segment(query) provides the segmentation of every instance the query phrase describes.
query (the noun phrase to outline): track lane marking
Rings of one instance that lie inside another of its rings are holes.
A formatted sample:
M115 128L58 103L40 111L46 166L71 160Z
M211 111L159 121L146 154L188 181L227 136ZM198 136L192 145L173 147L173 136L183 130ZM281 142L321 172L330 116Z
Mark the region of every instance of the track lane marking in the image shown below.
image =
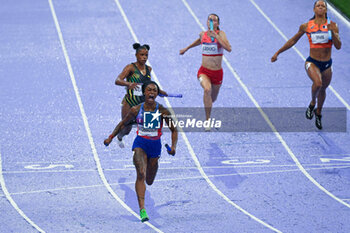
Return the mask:
M263 16L271 25L281 36L285 41L288 41L288 39L285 35L275 24L264 12L255 2L254 0L249 0L255 7ZM342 104L350 111L350 106L341 96L330 84L329 87L329 88ZM294 50L305 62L306 59L300 51L294 46L293 47L292 47Z
M254 220L268 228L276 232L280 232L279 230L271 226L250 213L239 206L231 200L222 192L221 192L209 178L207 174L204 171L186 135L184 131L180 128L179 131L184 141L197 168L201 175L212 189L227 202L236 208L240 211L247 215ZM124 11L119 2L119 0L114 0L117 5L124 19L135 42L139 42L139 41ZM168 98L165 97L164 99L168 107L170 112L174 115L173 113L172 107L168 99ZM158 84L161 89L163 89L153 69L152 72L152 77L154 77L154 79ZM147 60L147 64L151 66L150 62L148 61Z
M95 172L98 170L94 169L67 169L63 170L19 170L7 171L3 171L3 174L11 174L32 173L59 173L82 172ZM298 165L294 164L281 164L259 165L251 165L247 164L249 165L241 165L227 166L229 165L221 166L202 166L203 169L225 169L234 168L232 169L241 168L262 168L285 167L294 167ZM181 167L160 167L157 169L162 170L188 170L197 169L197 167L194 167L185 166ZM326 165L325 163L319 164L304 164L304 166L312 167L314 166L318 166L323 167L331 165L334 166L342 166L346 165L348 161L343 161L346 163L331 163ZM135 171L134 167L127 168L130 166L126 166L128 167L120 168L104 168L103 171Z
M99 188L104 187L103 183L98 185L87 185L81 186L67 187L50 189L19 192L9 193L12 195L20 195L37 193L48 192L60 191L73 190L79 189L94 188ZM274 170L268 171L252 172L232 173L216 175L209 175L208 177L214 178L218 177L227 176L240 176L268 174L282 173L293 172L299 172L299 169L287 169L285 170ZM201 176L190 176L190 177L168 178L163 178L157 179L157 181L162 182L185 180L203 179L203 177ZM313 170L318 171L316 170L338 169L346 169L350 168L350 166L343 165L343 166L328 167L316 168L309 168L306 170ZM116 186L130 184L130 185L134 184L134 180L129 182L115 183L110 183L111 186ZM0 197L6 196L0 194ZM348 199L344 199L342 200L346 200Z
M19 208L17 204L13 199L8 191L3 175L2 161L1 150L1 146L0 148L0 184L4 194L3 196L7 197L6 198L17 212L33 227L38 231L41 232L46 232L42 229L34 222Z
M57 18L52 0L48 0L55 25L61 45L65 59L69 74L73 87L74 91L79 107L83 121L84 125L89 141L90 145L99 175L104 185L108 191L126 210L140 220L140 216L129 207L113 190L107 180L103 172L101 164L92 135L91 130L89 126L88 119L86 114L84 108L77 85L75 77L68 54L63 37L59 23ZM143 223L150 227L154 230L158 232L163 232L148 222Z
M336 196L329 191L316 181L304 168L285 141L279 133L275 128L265 113L261 110L260 111L260 106L256 103L255 99L254 99L254 103L257 107L261 113L268 124L282 144L287 151L290 156L303 174L315 185L322 191L329 196L335 200L349 208L350 208L350 204L345 202L341 199ZM287 42L288 39L283 33L262 10L255 2L254 0L249 0L255 7L264 17L273 27ZM350 111L350 107L348 103L330 86L329 87L338 98L346 107ZM307 60L305 58L298 49L294 46L292 47L303 60ZM251 94L250 93L251 98L254 98ZM239 80L241 84L242 81ZM245 90L246 88L249 93L249 91L246 87Z

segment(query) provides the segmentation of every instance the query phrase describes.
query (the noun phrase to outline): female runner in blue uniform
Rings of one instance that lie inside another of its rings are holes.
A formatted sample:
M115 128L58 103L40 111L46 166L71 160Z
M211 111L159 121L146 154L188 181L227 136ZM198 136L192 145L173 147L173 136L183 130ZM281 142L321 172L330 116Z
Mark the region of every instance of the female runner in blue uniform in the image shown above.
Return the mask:
M119 123L108 138L104 140L104 144L108 146L116 135L127 126L130 121L136 119L137 125L137 136L134 141L132 148L134 153L133 158L133 162L135 166L137 174L135 185L136 192L140 209L140 216L142 222L150 220L149 219L145 209L145 191L146 189L145 180L148 185L152 185L158 169L158 160L161 154L161 140L163 120L167 123L171 132L171 138L172 142L171 149L168 153L174 155L175 153L178 136L177 130L172 122L172 120L170 112L155 100L159 92L159 87L155 82L151 81L150 82L144 83L142 87L142 91L145 97L145 102L131 108L124 119ZM151 117L148 122L144 122L145 114ZM151 126L148 124L154 124Z
M151 74L152 68L146 64L148 57L148 53L150 46L146 44L142 45L142 46L138 43L134 43L133 47L136 51L135 55L137 60L135 63L128 64L118 76L116 80L115 79L115 84L121 86L125 86L127 92L125 96L122 101L122 118L125 118L126 115L132 107L144 102L144 97L141 88L143 83L147 82L151 80ZM132 129L132 125L130 124L123 129L117 136L119 145L122 149L125 146L122 140L123 136L128 135ZM167 97L167 93L161 90L159 92Z
M337 24L334 22L329 20L327 16L327 3L323 0L319 0L314 3L314 11L315 15L308 22L301 25L298 32L290 39L275 53L271 59L271 62L275 62L279 54L294 46L302 36L306 33L308 37L310 46L310 55L305 62L305 69L309 77L313 83L311 89L311 101L306 111L306 118L311 120L315 114L315 124L318 129L322 129L322 124L321 120L322 116L321 113L326 96L326 90L332 79L332 61L331 57L332 51L332 46L339 50L341 47L341 43L339 35L339 30ZM315 110L316 101L317 99L317 107ZM330 32L332 36L328 36Z

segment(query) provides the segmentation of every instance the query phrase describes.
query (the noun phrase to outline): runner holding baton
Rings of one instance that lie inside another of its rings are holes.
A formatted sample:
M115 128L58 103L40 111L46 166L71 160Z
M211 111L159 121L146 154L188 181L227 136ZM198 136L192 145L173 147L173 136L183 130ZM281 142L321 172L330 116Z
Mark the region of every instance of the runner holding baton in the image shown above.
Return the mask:
M342 43L339 36L339 30L337 24L329 19L327 16L327 2L324 0L316 0L313 8L314 16L305 23L300 25L297 33L286 42L271 58L271 62L275 62L280 54L294 46L305 33L308 38L310 47L309 56L305 62L304 68L308 76L312 82L311 91L311 99L305 113L306 118L310 120L315 116L315 124L317 128L321 130L323 128L321 118L322 120L322 111L326 96L326 90L330 84L333 76L332 67L332 47L334 46L337 50L341 49Z
M197 72L197 76L199 83L203 89L203 101L205 109L206 120L210 119L212 107L218 96L220 88L222 84L223 80L223 74L222 63L224 50L231 52L231 46L228 40L224 31L219 28L220 22L219 16L215 14L210 14L207 19L207 28L208 30L200 32L199 36L196 40L186 47L180 50L180 55L184 54L190 49L200 45L202 46L202 61L201 66ZM210 126L204 129L210 132Z
M133 47L135 50L136 62L131 63L126 65L115 81L115 84L119 86L124 86L126 89L126 93L122 101L122 110L121 112L122 118L125 118L127 113L132 107L144 102L144 96L141 89L142 84L151 80L151 74L152 68L146 64L149 54L150 46L146 44L142 45L138 43L134 43ZM122 140L124 136L129 134L132 128L132 123L122 129L117 136L118 142L119 147L124 148L125 146L123 140ZM166 92L162 90L159 90L159 93L165 96L167 96Z
M161 155L161 142L163 119L168 126L171 132L171 147L168 146L168 153L174 155L176 151L176 147L178 138L178 133L170 114L169 110L164 107L155 100L158 95L160 90L156 82L151 81L143 84L142 91L145 97L145 102L131 108L128 112L125 118L120 121L111 134L103 142L105 146L108 146L121 130L127 126L130 121L136 120L137 124L137 135L133 143L132 149L133 151L133 161L137 174L135 184L135 189L140 211L140 218L142 222L148 221L149 217L146 211L145 204L146 185L152 185L155 179L158 169L158 161Z

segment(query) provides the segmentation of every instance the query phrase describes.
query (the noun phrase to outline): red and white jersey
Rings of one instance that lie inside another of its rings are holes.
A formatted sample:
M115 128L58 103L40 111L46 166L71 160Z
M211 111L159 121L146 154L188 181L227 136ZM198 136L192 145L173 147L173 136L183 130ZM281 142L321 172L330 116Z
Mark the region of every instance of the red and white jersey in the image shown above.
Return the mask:
M202 47L202 55L205 56L223 56L223 48L220 43L219 44L216 38L214 41L215 42L212 42L211 37L207 35L207 32L205 32L202 37L201 41ZM217 33L220 31L218 30L215 32Z

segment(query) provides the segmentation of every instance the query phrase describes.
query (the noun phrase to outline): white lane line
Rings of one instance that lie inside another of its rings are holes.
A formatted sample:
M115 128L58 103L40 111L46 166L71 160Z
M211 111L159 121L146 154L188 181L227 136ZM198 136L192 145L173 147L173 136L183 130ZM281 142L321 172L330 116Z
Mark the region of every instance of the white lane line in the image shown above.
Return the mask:
M243 88L248 91L250 97L261 113L268 124L282 144L289 154L290 156L299 168L302 173L314 184L321 190L335 200L349 208L350 208L350 204L347 203L333 194L321 185L306 171L292 151L279 133L269 119L266 114L262 111L260 107L257 103L254 98L250 93L247 88ZM250 1L256 8L265 18L279 33L285 40L289 40L287 38L278 28L271 20L261 9L254 1L255 0L250 0ZM347 108L350 111L350 107L340 95L330 86L329 86L334 93ZM294 47L295 51L305 60L304 56ZM244 85L242 81L239 78L239 82L243 84Z
M109 184L104 174L97 151L95 145L89 125L87 116L86 115L76 82L76 81L68 54L63 37L59 23L57 18L52 0L48 0L55 25L58 35L62 48L69 74L74 90L79 107L81 113L85 128L89 141L98 172L99 175L104 185L112 196L123 206L126 210L137 218L140 219L139 215L130 208L113 190ZM158 232L163 232L151 224L146 221L146 225Z
M341 20L342 20L345 25L350 28L350 22L342 15L327 1L328 5L327 3L328 9L330 9L331 10L333 14Z
M274 23L263 11L254 1L255 0L250 0L250 1L255 7L264 17L271 25L281 36L286 41L288 41L288 39L284 34ZM329 87L329 88L333 93L342 103L350 112L350 106L341 96L330 84ZM294 46L293 47L292 47L294 50L305 62L306 59L298 49Z
M38 231L41 232L46 232L42 229L36 224L28 217L26 215L18 206L14 200L12 198L10 193L8 192L3 175L2 168L2 161L1 150L1 146L0 149L0 184L3 191L4 195L6 198L17 212L33 227ZM4 212L4 210L1 210L1 212Z
M188 146L190 152L200 172L212 188L214 190L225 200L239 210L257 222L272 230L276 232L280 232L280 231L267 223L258 218L239 206L231 200L214 185L214 184L205 173L201 167L200 163L193 150L186 136L184 137L186 137L185 141ZM205 31L205 29L200 22L198 18L192 10L191 8L186 1L187 0L182 0L183 3L192 16L203 31ZM224 61L225 59L227 64L227 61L225 57L224 56ZM186 135L183 133L182 131L183 135Z
M236 204L221 192L214 184L209 178L204 171L187 137L185 133L182 129L179 129L181 135L185 142L193 160L197 167L201 175L206 181L212 189L226 201L242 212L250 217L256 221L276 232L281 232L268 224L259 219L242 208ZM119 0L114 0L117 5L124 19L135 42L139 42L139 41L124 11L119 2ZM152 76L158 84L161 89L163 89L153 69L152 72ZM168 98L164 98L167 106L171 112L172 108L170 103L168 100ZM149 61L147 61L148 65L152 66L151 65Z
M337 157L335 158L340 157L350 156L350 155L349 153L346 153L342 154L326 154L314 155L310 155L310 157Z
M78 160L74 160L56 161L14 161L8 163L10 164L66 164L85 163L91 160L88 159L82 159ZM264 156L265 155L257 156L236 155L238 156L229 156L223 157L226 159L230 159L249 158L276 158L276 155L272 155ZM310 157L331 157L350 156L350 154L348 153L341 153L337 154L312 154L308 156ZM127 159L110 159L107 161L112 162L129 162L133 160L129 158ZM172 162L176 160L178 160L178 158L165 159L161 158L162 160L160 161L164 162L167 161ZM224 158L221 156L212 156L211 159L222 159Z
M75 160L57 161L20 161L15 161L9 163L16 164L64 164L81 163L85 163L91 161L90 159L78 159L80 160ZM107 161L112 162L129 162L133 160L129 158L127 159L110 159ZM163 159L160 161L171 161L178 160L177 158L173 158L170 160Z
M236 159L259 159L272 158L276 158L275 154L274 156L247 156L241 155L243 156L236 156L220 157L221 156L215 157L210 157L210 159L215 159L219 160L224 158L225 160Z
M287 144L270 120L266 114L262 109L247 87L243 82L239 76L232 67L228 60L223 55L223 60L228 67L231 72L239 83L258 110L275 135L279 140L285 149L296 164L302 173L314 184L321 190L335 200L344 205L350 208L350 205L334 195L317 182L305 169L301 164L297 158ZM198 23L199 21L198 19L185 0L181 0L185 5L193 17L194 17ZM250 0L256 7L265 17L270 22L274 25L272 21L267 17L255 3L253 0ZM204 30L206 29L200 24L198 25ZM350 105L349 108L350 111Z
M99 185L90 185L80 186L68 187L49 189L20 192L10 193L12 195L17 195L32 194L36 193L53 192L58 191L75 190L79 189L96 188L100 188L105 186L101 184ZM254 175L269 174L280 173L295 172L299 172L299 169L289 169L287 170L276 170L268 171L252 172L234 173L215 175L210 175L207 177L213 178L225 176L241 176ZM203 177L201 176L186 176L188 177L170 178L161 178L157 179L157 182L180 181L187 180L203 179ZM306 169L309 170L317 170L338 169L345 169L350 167L350 166L337 166L335 167L312 168ZM111 186L115 186L131 184L131 185L135 183L134 181L129 181L131 182L114 183L110 183ZM0 194L0 197L6 196ZM348 199L344 199L342 200L346 200Z
M298 165L294 164L283 164L267 165L261 164L255 165L247 164L245 165L220 166L202 166L203 169L226 169L249 168L263 168L284 167L295 167ZM98 170L94 169L71 169L67 170L27 170L7 171L3 171L3 174L12 174L33 173L60 173L83 172L95 172ZM340 166L340 167L344 166L350 162L350 161L344 161L344 163L330 163L324 164L326 163L318 164L303 164L304 167L311 167L316 166L325 167L330 165L335 166ZM133 171L135 170L134 166L130 164L124 168L105 168L102 170L106 172L109 171ZM162 170L191 170L198 169L198 167L190 167L186 166L180 167L175 167L171 166L173 167L160 167L157 169Z
M240 175L238 176L251 175L267 174L280 173L295 172L299 172L299 169L288 169L284 170L275 170L269 171L251 172L245 172L239 173L225 174L213 175L210 177L214 177L231 176L235 176ZM338 166L334 167L330 167L316 168L311 168L305 169L311 171L316 170L320 170L337 169L345 169L350 168L350 166Z
M213 190L226 201L242 212L250 217L256 221L276 232L280 232L280 231L261 220L242 208L236 204L226 196L219 190L209 178L204 171L187 137L185 133L182 129L179 129L179 131L186 144L191 156L199 171L202 176ZM124 11L119 2L119 0L114 0L117 5L124 19L135 42L139 42L139 41ZM152 76L158 84L161 89L163 89L153 69L152 72ZM171 105L167 98L165 98L165 100L166 104L171 112L173 112L172 109ZM150 62L148 60L147 63L151 66Z
M189 151L193 160L197 167L197 168L201 175L206 181L213 190L226 201L242 212L261 224L269 228L274 231L279 232L281 232L280 231L261 220L239 206L231 200L223 193L219 190L209 178L204 171L186 135L184 131L180 128L179 131L186 144ZM124 11L119 2L119 0L115 0L116 3L124 19L135 42L139 42L139 41ZM157 83L158 83L160 88L163 89L153 69L152 71L152 75ZM168 107L172 112L172 107L170 103L167 98L165 98L165 102ZM149 60L148 63L150 65Z

